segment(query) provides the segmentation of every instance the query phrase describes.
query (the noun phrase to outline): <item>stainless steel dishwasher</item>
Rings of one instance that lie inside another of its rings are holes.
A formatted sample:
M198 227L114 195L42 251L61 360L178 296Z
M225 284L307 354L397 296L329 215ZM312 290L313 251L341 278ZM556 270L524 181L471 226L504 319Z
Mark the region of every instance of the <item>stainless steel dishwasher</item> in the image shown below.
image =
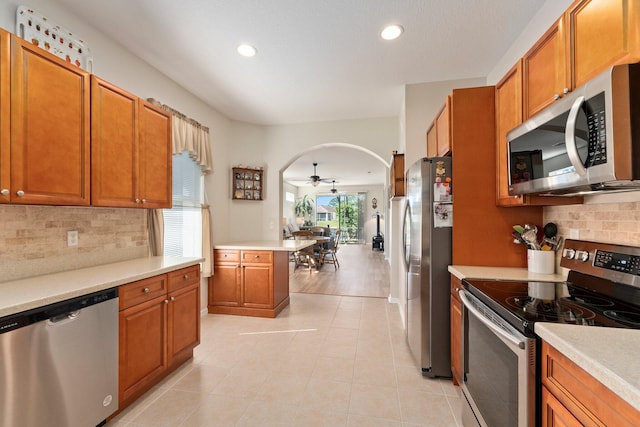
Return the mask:
M69 427L90 427L99 425L111 414L117 410L118 402L118 293L114 288L9 316L0 319L0 427L62 426Z

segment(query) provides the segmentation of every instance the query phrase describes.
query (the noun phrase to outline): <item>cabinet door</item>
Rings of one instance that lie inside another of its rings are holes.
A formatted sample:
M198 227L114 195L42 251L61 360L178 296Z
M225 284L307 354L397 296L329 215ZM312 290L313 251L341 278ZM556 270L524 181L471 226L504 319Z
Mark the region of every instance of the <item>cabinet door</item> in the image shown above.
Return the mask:
M452 151L451 140L451 122L450 118L451 104L451 96L447 96L445 104L436 118L436 140L437 156L444 156L448 154Z
M58 58L26 41L13 36L11 42L11 203L74 205L90 205L90 80L89 73Z
M123 401L142 389L164 371L167 366L167 316L166 312L167 302L165 295L121 311L119 317L119 400Z
M10 200L10 33L0 29L0 203L8 203Z
M542 415L541 417L542 427L580 427L584 425L581 422L573 416L569 410L548 391L546 387L542 387L541 405Z
M502 206L506 206L519 205L523 204L524 198L511 196L508 193L509 178L508 163L508 156L507 133L522 122L522 68L520 60L500 81L496 86L496 102L497 168L497 205Z
M171 364L174 357L178 356L182 352L190 352L200 341L200 300L199 283L198 283L169 294L168 315L168 363Z
M143 208L171 208L172 203L171 192L172 169L171 124L171 115L143 100L139 100L139 128L140 178L139 197Z
M240 286L241 276L241 271L239 263L215 263L214 269L214 273L209 279L209 305L220 305L237 307L241 305L241 290Z
M138 186L137 129L138 114L137 97L92 75L91 81L92 89L91 101L92 105L92 146L91 150L92 168L92 206L136 207L137 188Z
M273 268L272 264L253 264L251 265L243 265L243 277L242 296L243 306L254 308L274 308L273 299L274 290L273 287Z
M640 4L634 0L603 1L589 0L583 0L575 3L567 12L567 18L571 34L570 41L570 64L572 72L572 83L574 88L580 86L610 66L619 63L637 61L640 49L640 39L638 25L640 18Z
M395 152L393 153L390 171L390 197L399 197L404 196L404 154L398 154Z
M561 97L570 90L570 83L566 55L565 26L564 19L560 18L523 57L524 101L524 113L525 119L531 117Z
M437 157L437 150L436 127L434 122L428 130L426 134L427 152L427 157Z
M462 361L461 356L461 302L457 293L457 291L461 286L461 280L454 276L451 276L451 301L450 309L451 341L450 345L451 349L451 367L454 385L458 385L461 384Z

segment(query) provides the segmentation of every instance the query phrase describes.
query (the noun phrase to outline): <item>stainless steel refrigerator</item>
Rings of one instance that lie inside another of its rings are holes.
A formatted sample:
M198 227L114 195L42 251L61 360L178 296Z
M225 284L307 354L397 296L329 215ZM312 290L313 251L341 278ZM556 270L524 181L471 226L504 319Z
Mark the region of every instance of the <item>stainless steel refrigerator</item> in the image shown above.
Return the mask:
M453 187L451 157L421 158L406 171L406 202L403 229L403 251L406 270L406 322L407 341L412 354L423 375L431 377L450 377L450 282L448 270L452 257L452 241Z

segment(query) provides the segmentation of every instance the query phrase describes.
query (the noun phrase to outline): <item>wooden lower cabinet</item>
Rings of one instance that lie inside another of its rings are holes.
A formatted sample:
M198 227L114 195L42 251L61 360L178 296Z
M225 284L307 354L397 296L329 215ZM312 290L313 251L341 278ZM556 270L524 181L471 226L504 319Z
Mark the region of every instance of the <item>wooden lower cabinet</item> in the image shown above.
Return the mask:
M620 397L546 342L542 341L542 363L541 370L542 392L541 418L543 427L552 426L611 426L628 427L640 425L640 413Z
M451 368L454 385L460 385L462 377L462 368L461 341L462 337L461 332L461 322L462 318L461 307L461 301L458 294L458 289L460 289L462 285L460 279L452 275L451 278L451 294L450 317L450 330L451 337L450 341L451 351Z
M121 411L187 360L193 356L193 348L199 344L200 328L200 297L199 286L200 280L199 265L195 265L121 286L119 290L119 411Z
M237 250L215 249L214 254L214 273L209 279L209 298L208 309L209 313L241 315L263 317L274 317L289 304L289 278L288 251L247 250Z

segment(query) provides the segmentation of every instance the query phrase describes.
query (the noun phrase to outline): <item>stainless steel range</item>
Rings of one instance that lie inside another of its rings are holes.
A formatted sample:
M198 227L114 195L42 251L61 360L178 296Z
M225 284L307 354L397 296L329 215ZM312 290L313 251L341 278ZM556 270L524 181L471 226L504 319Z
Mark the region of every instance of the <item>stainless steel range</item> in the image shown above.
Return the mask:
M532 282L464 279L459 293L463 304L463 355L463 378L462 389L465 400L462 423L467 426L539 426L539 351L538 339L534 332L535 321L607 327L640 329L640 248L574 240L566 240L560 265L570 269L566 282Z

